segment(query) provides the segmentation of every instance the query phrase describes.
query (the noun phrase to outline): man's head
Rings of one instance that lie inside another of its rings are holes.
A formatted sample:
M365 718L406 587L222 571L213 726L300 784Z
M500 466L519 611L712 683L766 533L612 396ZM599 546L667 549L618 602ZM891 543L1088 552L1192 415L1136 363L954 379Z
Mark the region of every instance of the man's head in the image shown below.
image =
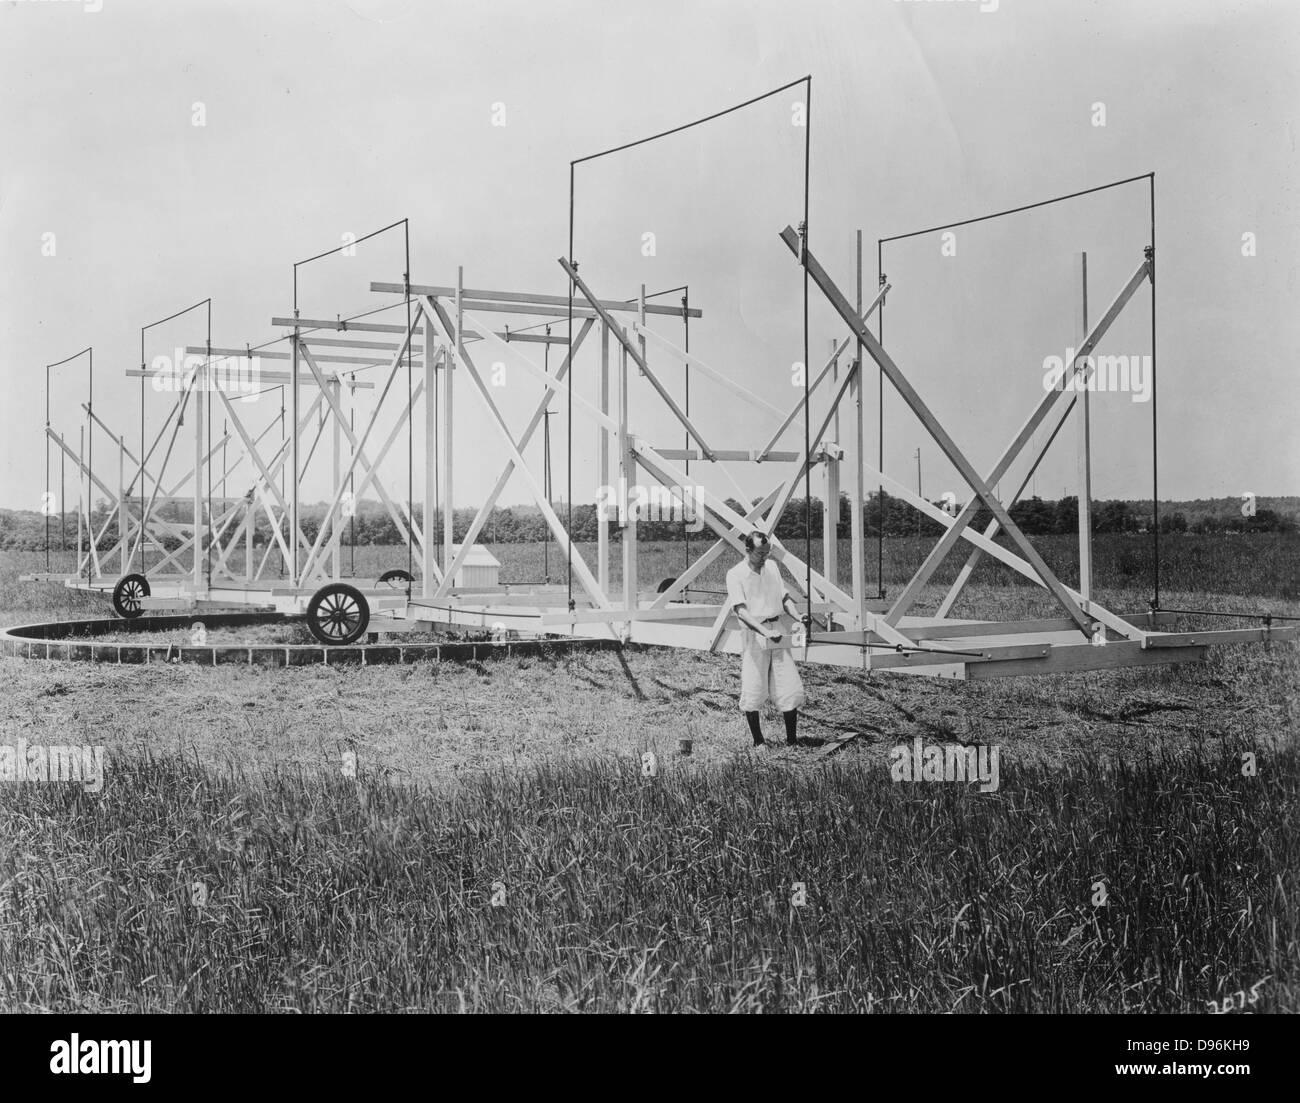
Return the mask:
M761 568L769 555L771 549L768 537L760 531L754 531L747 534L743 540L747 555L747 559L751 567L757 570Z

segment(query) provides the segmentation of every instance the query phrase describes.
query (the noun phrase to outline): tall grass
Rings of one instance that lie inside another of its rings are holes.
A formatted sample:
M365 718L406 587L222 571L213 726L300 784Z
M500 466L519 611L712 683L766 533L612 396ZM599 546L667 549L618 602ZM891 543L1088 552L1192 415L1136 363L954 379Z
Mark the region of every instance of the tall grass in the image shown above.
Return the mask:
M1294 745L1274 755L1261 750L1257 776L1242 776L1239 753L1205 749L1111 766L1085 761L1054 770L1004 764L1001 790L987 795L961 784L891 783L886 770L831 766L805 772L743 761L705 769L665 762L656 777L644 777L636 760L569 763L485 776L443 792L280 769L255 778L166 757L112 762L104 791L27 783L6 793L0 816L0 998L6 1008L219 1011L986 1011L1085 1012L1205 1010L1205 1001L1268 977L1257 1010L1296 1009L1299 763ZM194 904L192 883L206 886L207 904ZM793 904L795 882L805 885L806 904ZM1099 881L1110 898L1094 906Z

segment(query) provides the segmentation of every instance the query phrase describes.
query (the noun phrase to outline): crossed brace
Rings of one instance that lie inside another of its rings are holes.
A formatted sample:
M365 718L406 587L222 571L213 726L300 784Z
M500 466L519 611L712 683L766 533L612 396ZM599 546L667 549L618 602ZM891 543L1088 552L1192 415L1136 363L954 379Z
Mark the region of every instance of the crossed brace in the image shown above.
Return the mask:
M894 627L914 604L919 593L960 539L964 538L1030 576L1049 590L1067 615L1085 634L1092 634L1094 620L1127 639L1145 642L1147 634L1067 587L1054 575L990 489L1002 478L1061 397L1074 375L1084 372L1087 359L1144 280L1154 281L1154 257L1148 254L1080 346L1058 389L1047 391L985 480L979 475L882 346L878 342L793 228L787 226L779 235L855 335L975 494L954 519L932 506L924 510L946 526L946 530L883 619ZM995 528L982 536L967 531L981 503L993 514L995 525L1006 531L1023 553L1023 558L1010 555L991 541ZM920 509L929 506L910 493L906 497Z
M460 566L482 530L512 473L519 470L563 554L567 557L591 607L608 615L617 611L564 528L523 455L554 398L562 396L606 431L618 434L616 419L572 390L567 379L573 360L598 318L690 436L703 459L746 458L759 462L771 457L773 449L851 341L858 341L868 352L972 490L972 499L953 517L864 462L863 472L944 526L945 532L885 614L867 613L852 596L776 541L773 554L790 569L796 589L811 607L819 601L886 645L906 647L914 642L900 627L926 584L960 540L973 545L971 556L945 599L940 613L945 616L981 554L989 554L1048 590L1079 630L1089 636L1101 625L1126 639L1144 642L1147 634L1065 585L1053 573L990 489L1000 481L1068 390L1072 375L1086 371L1087 359L1144 280L1154 279L1153 260L1147 256L1081 344L1058 390L1046 392L989 474L982 478L865 324L889 289L886 285L860 316L791 227L779 235L850 329L794 408L787 415L638 322L625 327L614 318L565 258L558 261L586 303L584 321L558 370L548 373L468 310L455 322L437 295L423 294L412 332L423 316L442 338L446 366L463 369L508 457L487 499L481 505L449 569L440 573L435 598L447 597ZM706 439L647 363L643 351L645 342L727 384L740 399L782 421L763 449L724 455ZM821 442L843 397L862 372L856 361L839 381L828 410L798 456L798 467L743 513L735 512L715 493L703 487L703 520L718 538L649 606L652 611L664 610L729 547L742 551L742 535L758 522L770 530L780 520L807 466L819 461ZM544 395L518 438L511 433L474 359L457 337L464 325L474 325L491 355L524 369L544 386ZM657 449L628 433L627 456L679 498L689 479ZM1076 398L1069 397L1062 416L1032 464L1039 462L1072 409ZM982 504L994 517L982 534L969 527ZM353 444L353 459L374 472L363 456L371 425ZM308 563L319 562L329 518L308 555ZM993 541L1001 528L1020 550L1020 556ZM714 627L715 644L727 619L725 606ZM813 593L807 593L799 578L811 577ZM401 355L392 358L389 384ZM331 502L330 519L339 503ZM318 373L309 354L308 367Z

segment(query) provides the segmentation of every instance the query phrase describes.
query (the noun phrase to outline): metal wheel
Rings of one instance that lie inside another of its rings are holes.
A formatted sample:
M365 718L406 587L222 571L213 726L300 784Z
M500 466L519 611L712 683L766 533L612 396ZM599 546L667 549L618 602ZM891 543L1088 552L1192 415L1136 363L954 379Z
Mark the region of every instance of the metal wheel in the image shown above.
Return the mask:
M140 574L131 574L120 579L115 586L112 596L113 607L119 616L125 619L134 619L143 615L142 598L150 596L151 590L147 578Z
M325 646L351 645L367 631L370 613L368 603L360 591L345 583L333 583L322 588L313 595L307 607L307 624L313 636Z
M391 584L398 581L408 583L414 582L411 574L403 569L391 569L384 572L378 579L378 584ZM396 588L405 588L403 587L393 587Z

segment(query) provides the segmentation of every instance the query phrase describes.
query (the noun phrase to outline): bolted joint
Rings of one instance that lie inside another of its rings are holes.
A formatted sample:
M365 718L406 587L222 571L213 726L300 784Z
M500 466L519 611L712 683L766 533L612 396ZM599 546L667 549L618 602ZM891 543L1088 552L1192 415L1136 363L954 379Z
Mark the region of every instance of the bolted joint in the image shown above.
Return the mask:
M1144 246L1144 256L1147 261L1154 261L1154 246L1150 245Z

